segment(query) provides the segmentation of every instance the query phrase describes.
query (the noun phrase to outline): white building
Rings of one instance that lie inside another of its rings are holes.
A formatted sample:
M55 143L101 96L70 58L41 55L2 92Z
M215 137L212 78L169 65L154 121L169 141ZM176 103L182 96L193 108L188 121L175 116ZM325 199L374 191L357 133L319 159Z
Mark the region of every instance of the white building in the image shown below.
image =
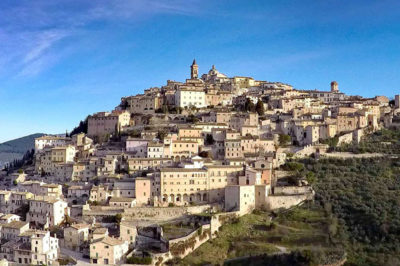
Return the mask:
M206 107L205 92L203 89L187 88L179 88L175 93L175 105L178 107L182 107L182 108L194 106L194 107L201 108Z
M255 185L242 185L244 186L236 185L230 185L225 187L225 211L238 211L242 214L250 213L255 207Z
M46 147L54 147L65 146L70 140L70 138L55 136L46 135L38 138L35 138L35 153L37 153L44 149Z
M27 222L33 222L39 225L43 225L45 229L46 228L51 226L58 225L63 222L66 216L69 215L69 210L68 203L60 199L45 197L41 196L37 196L33 199L29 199L29 211L27 214Z
M164 153L164 145L161 143L157 143L151 142L153 143L149 143L147 147L147 158L162 158Z
M64 241L65 247L69 248L69 249L77 251L80 251L80 246L89 240L89 225L87 224L74 224L69 227L65 228L64 229Z
M129 248L129 242L121 240L107 236L102 238L94 240L90 246L90 262L93 264L99 264L104 265L110 264L114 265L122 261Z
M55 265L58 258L59 246L58 239L55 237L51 237L49 231L33 230L28 230L20 235L19 240L15 245L14 250L14 261L20 264L27 265Z

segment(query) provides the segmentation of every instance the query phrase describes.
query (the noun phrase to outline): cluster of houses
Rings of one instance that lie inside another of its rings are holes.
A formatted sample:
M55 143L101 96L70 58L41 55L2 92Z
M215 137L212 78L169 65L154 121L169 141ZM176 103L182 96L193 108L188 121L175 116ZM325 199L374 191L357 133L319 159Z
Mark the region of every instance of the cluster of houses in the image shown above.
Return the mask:
M96 113L87 117L87 131L70 136L43 136L35 139L35 166L24 173L14 173L15 186L10 190L0 191L0 227L1 237L0 258L24 264L53 265L60 258L61 248L87 254L92 264L117 264L124 260L130 247L135 247L137 228L131 224L123 221L118 222L118 233L111 232L100 223L85 221L82 217L83 209L101 206L110 210L140 208L180 207L210 204L221 204L226 212L237 211L244 214L256 208L268 208L268 199L272 195L277 184L274 171L284 163L288 154L288 147L309 147L337 137L344 142L358 141L367 132L372 132L384 126L396 125L400 106L400 98L396 96L394 106L390 105L389 99L384 96L369 98L349 96L339 91L338 82L332 81L330 91L298 90L287 84L255 80L250 77L229 77L221 73L213 65L208 73L199 76L198 66L194 60L191 66L191 77L184 82L168 81L165 86L147 89L141 94L122 98L120 103L113 111ZM58 236L60 229L62 238Z

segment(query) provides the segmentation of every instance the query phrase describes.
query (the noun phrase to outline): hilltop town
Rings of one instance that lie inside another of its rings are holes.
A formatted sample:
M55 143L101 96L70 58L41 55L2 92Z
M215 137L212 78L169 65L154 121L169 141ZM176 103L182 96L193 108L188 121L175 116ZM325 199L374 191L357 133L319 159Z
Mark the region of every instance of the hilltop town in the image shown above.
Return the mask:
M289 84L256 80L250 77L236 76L230 77L218 71L214 65L206 74L199 75L199 67L194 59L190 69L190 78L183 82L168 80L166 86L148 88L141 94L122 97L115 109L91 114L70 134L63 136L46 135L35 139L35 149L31 156L31 164L24 164L18 169L9 167L0 173L0 228L1 234L0 259L25 265L94 264L146 264L161 265L175 258L183 258L211 239L216 238L221 226L255 210L270 211L285 209L313 200L315 192L306 178L289 176L282 166L290 160L298 158L320 158L331 155L332 146L360 142L363 137L384 128L400 125L400 96L396 95L393 102L383 95L370 98L348 95L340 90L338 82L332 81L325 91L295 89Z

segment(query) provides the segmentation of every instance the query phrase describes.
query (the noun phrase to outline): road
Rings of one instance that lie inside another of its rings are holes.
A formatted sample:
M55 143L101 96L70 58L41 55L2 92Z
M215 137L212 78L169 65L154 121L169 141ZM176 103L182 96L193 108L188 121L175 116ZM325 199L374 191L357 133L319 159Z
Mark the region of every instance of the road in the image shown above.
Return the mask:
M77 261L77 264L75 265L82 266L89 266L93 264L90 264L90 260L88 259L82 258L83 254L68 249L62 248L61 249L61 254L67 255L73 258Z

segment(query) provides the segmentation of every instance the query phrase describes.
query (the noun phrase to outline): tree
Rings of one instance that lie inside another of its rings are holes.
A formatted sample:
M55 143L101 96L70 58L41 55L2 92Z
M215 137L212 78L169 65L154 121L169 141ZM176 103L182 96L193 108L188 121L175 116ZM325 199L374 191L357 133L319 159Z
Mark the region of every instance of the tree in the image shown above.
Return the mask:
M69 135L69 136L73 136L73 135L81 133L85 133L85 134L87 133L88 125L88 117L87 117L84 119L86 120L80 121L79 125L72 130Z
M263 102L260 100L258 100L258 101L255 108L256 108L256 112L261 116L265 114L265 111Z
M190 123L194 123L199 122L199 117L198 119L195 115L191 114L190 114L187 119L187 122Z
M115 215L115 222L118 224L120 224L122 220L122 214L119 213Z
M250 98L246 98L245 107L245 111L255 112L256 110L256 108L254 104Z
M212 155L210 151L201 151L199 154L200 157L204 158L208 158L212 159Z
M210 145L214 144L215 141L214 140L212 135L211 134L207 134L206 139L206 145Z
M157 138L162 141L163 141L165 137L166 137L168 133L167 134L166 130L162 129L163 130L159 130L157 134Z
M279 141L280 145L285 145L290 144L291 140L291 137L288 135L284 134L280 134L279 137Z
M141 136L141 132L135 129L133 130L129 133L130 138L131 137L135 137L133 138L140 137Z

